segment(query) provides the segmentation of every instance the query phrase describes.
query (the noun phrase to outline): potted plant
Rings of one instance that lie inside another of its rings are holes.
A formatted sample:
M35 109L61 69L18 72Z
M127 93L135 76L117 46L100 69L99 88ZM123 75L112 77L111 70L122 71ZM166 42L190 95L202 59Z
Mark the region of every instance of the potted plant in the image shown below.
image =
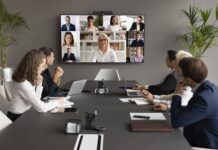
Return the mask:
M187 32L184 34L178 35L177 37L177 41L178 39L182 41L184 45L184 48L187 48L194 57L200 58L203 56L207 49L215 45L215 40L218 35L218 27L216 24L216 23L218 19L218 7L216 7L215 11L215 15L216 17L214 21L210 25L209 20L212 11L211 9L207 10L200 9L195 6L190 6L189 9L189 11L183 10L182 11L189 21L188 25L186 27Z
M8 80L6 79L10 80L12 72L12 69L7 67L7 53L9 45L13 42L17 42L16 41L12 34L13 32L14 31L21 28L28 29L29 29L27 24L24 18L20 16L20 12L16 13L9 13L7 10L7 9L2 1L3 0L0 0L0 71L1 79Z

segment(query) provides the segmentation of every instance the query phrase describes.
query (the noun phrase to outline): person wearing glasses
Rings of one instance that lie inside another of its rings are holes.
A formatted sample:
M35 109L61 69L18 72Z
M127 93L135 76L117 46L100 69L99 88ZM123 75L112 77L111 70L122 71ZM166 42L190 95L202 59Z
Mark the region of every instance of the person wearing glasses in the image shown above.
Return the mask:
M144 41L141 39L140 32L136 32L135 35L135 41L134 39L130 46L131 47L144 47Z
M109 37L104 33L103 33L99 35L98 40L98 49L94 54L93 62L118 62L116 54L114 50L110 48L110 44Z
M85 29L86 32L95 32L99 31L97 27L95 27L94 22L94 17L92 16L88 16L87 19L87 27Z
M61 31L76 31L75 25L73 24L71 24L70 20L71 22L71 20L70 16L66 16L65 18L66 24L63 24L61 28Z

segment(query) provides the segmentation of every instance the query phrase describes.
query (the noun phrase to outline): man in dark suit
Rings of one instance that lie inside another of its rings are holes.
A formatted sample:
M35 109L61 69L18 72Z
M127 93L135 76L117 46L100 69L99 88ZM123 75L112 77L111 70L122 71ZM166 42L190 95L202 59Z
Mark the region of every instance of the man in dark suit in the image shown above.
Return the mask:
M40 50L46 57L46 64L45 69L42 73L41 75L43 76L43 81L42 83L43 89L41 97L42 99L47 96L55 96L55 94L58 90L60 85L62 74L63 76L63 69L60 67L59 66L57 67L56 68L53 75L52 76L49 70L49 68L52 64L53 66L54 57L54 53L52 48L46 47L41 47Z
M69 63L75 62L76 60L74 53L71 53L71 48L67 48L67 53L64 54L63 61Z
M145 26L143 22L142 24L142 16L137 16L136 20L137 21L133 23L130 29L130 31L143 31L144 30L144 26Z
M192 87L194 95L193 96L186 107L181 107L181 97L178 95L173 96L172 101L171 108L170 113L171 111L171 118L172 126L177 128L178 127L184 127L184 135L191 146L195 147L199 147L208 148L218 149L218 87L209 81L205 80L207 76L208 70L206 66L202 60L195 58L184 58L179 62L179 66L181 69L183 77L182 78L182 82L186 85L188 85Z
M135 37L135 41L134 39L130 46L131 47L144 47L144 41L140 38L141 36L140 37L140 32L136 32Z
M70 16L66 16L65 18L66 24L62 25L61 31L75 31L76 30L75 25L70 23L70 18L71 20Z
M171 69L172 71L171 73L167 75L162 83L154 85L149 85L147 89L145 90L147 90L154 95L164 95L171 94L175 91L177 83L178 83L179 77L178 73L175 72L176 62L176 56L177 52L174 50L168 50L167 53L166 59L166 63L167 67Z

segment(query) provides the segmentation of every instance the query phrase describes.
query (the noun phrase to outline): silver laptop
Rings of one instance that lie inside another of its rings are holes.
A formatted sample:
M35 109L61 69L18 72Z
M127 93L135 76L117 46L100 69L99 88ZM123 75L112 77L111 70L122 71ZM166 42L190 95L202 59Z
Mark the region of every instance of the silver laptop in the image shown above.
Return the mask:
M75 81L73 82L69 91L66 97L66 99L69 99L72 95L81 93L87 81L87 79L83 79L85 80L81 80Z
M124 79L125 88L127 96L130 97L143 97L144 96L142 92L140 90L128 89L127 86L126 80Z

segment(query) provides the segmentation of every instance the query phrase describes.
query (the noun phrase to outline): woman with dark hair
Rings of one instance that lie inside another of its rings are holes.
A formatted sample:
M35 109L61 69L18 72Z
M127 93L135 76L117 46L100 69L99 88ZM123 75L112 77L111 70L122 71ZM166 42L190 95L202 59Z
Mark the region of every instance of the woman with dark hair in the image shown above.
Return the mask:
M45 68L46 59L44 54L38 50L31 50L25 55L18 65L12 77L14 84L12 91L12 97L9 106L9 110L7 116L13 121L14 121L25 112L31 108L32 107L39 112L46 112L51 110L55 108L64 102L64 98L62 97L58 98L58 99L51 102L46 103L42 101L41 100L41 94L43 89L42 84L43 77L41 75L42 72Z
M117 16L111 16L110 20L110 24L107 29L109 31L117 32L122 30L118 23L118 20Z
M94 24L94 17L92 16L88 16L87 19L87 27L85 29L86 32L95 32L100 31L98 29Z

